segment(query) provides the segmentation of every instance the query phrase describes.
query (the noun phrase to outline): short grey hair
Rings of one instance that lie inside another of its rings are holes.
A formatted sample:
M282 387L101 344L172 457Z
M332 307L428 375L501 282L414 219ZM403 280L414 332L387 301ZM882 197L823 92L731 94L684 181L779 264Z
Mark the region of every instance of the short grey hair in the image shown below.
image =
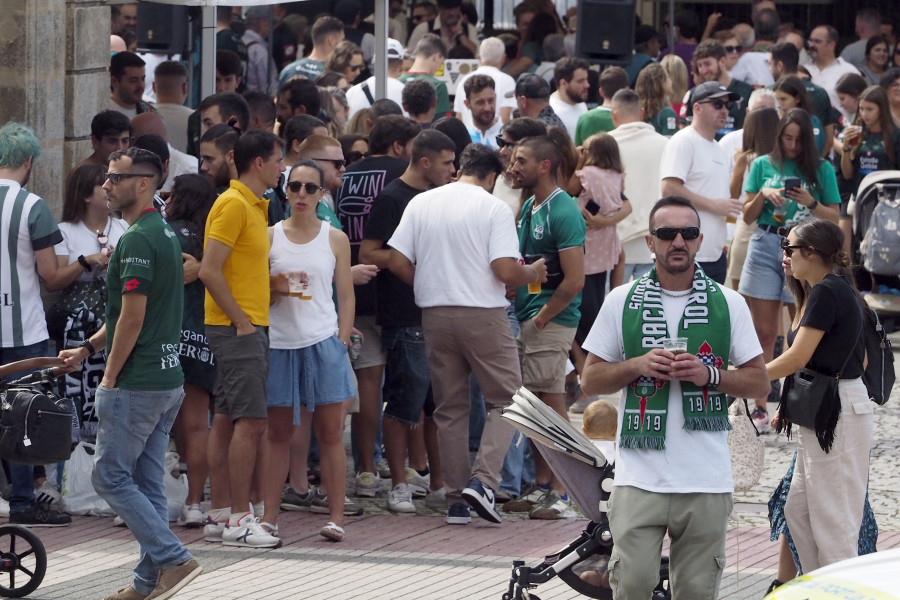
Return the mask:
M482 63L497 64L502 63L505 53L505 46L499 38L495 37L484 38L480 45L478 54Z
M764 88L758 88L751 93L748 102L748 112L760 107L763 104L772 108L776 108L777 103L775 93L774 91Z

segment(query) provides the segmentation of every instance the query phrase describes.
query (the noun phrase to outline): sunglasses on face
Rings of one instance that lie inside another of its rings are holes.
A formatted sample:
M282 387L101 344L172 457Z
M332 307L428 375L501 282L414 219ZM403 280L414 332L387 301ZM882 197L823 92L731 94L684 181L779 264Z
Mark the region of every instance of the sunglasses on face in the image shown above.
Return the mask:
M120 183L122 179L140 177L153 177L153 174L139 173L106 173L104 176L106 180L109 180L114 186Z
M663 227L657 228L651 231L651 235L652 235L664 241L673 241L680 234L685 241L696 240L700 234L700 228L695 226L690 227L684 227L680 228L676 227Z
M297 181L290 181L286 186L289 191L293 193L299 193L303 188L307 195L312 195L324 188L311 182L305 183Z
M505 147L510 146L510 147L515 145L515 143L506 140L502 138L503 137L499 135L495 137L495 141L499 150Z
M781 243L781 247L786 257L791 258L794 250L797 249L805 249L808 247L801 245L791 245L787 238L782 238Z
M363 66L364 65L349 65L349 69L356 72L362 70Z
M313 160L317 161L328 162L332 163L335 169L339 170L344 167L348 164L346 160L342 159L313 158Z
M368 156L368 154L357 151L351 151L347 153L347 164L351 164L359 160Z
M727 53L739 53L741 52L743 48L739 45L735 46L729 45L724 46L724 48Z
M729 101L725 101L714 99L715 100L703 101L699 102L699 104L709 104L716 110L720 110L725 107L727 110L731 110L733 106L733 103Z

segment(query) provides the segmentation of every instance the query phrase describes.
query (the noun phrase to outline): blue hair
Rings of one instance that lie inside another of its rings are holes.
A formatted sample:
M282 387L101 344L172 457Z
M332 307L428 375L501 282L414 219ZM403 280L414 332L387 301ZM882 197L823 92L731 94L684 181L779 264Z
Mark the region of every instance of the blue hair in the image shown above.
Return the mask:
M0 129L0 168L17 168L21 166L30 158L37 159L40 154L40 143L33 131L28 127L22 124L14 122L9 122Z

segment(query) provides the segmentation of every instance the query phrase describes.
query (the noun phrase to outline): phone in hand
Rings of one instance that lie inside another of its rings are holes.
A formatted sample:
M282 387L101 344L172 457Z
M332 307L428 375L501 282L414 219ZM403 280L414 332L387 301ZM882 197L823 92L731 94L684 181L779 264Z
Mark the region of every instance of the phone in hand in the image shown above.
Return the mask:
M785 192L787 192L801 187L802 183L800 178L796 177L789 177L784 179L784 188Z
M589 199L585 206L585 208L592 216L597 214L600 209L600 205L593 200L594 199Z

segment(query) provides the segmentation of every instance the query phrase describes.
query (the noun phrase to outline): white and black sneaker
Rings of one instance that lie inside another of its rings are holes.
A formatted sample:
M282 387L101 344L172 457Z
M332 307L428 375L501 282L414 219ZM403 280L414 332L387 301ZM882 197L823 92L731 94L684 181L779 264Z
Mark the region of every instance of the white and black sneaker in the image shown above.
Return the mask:
M502 517L498 511L496 505L494 492L490 487L486 486L477 478L472 478L467 486L462 492L462 496L466 501L482 518L495 523L502 523Z

